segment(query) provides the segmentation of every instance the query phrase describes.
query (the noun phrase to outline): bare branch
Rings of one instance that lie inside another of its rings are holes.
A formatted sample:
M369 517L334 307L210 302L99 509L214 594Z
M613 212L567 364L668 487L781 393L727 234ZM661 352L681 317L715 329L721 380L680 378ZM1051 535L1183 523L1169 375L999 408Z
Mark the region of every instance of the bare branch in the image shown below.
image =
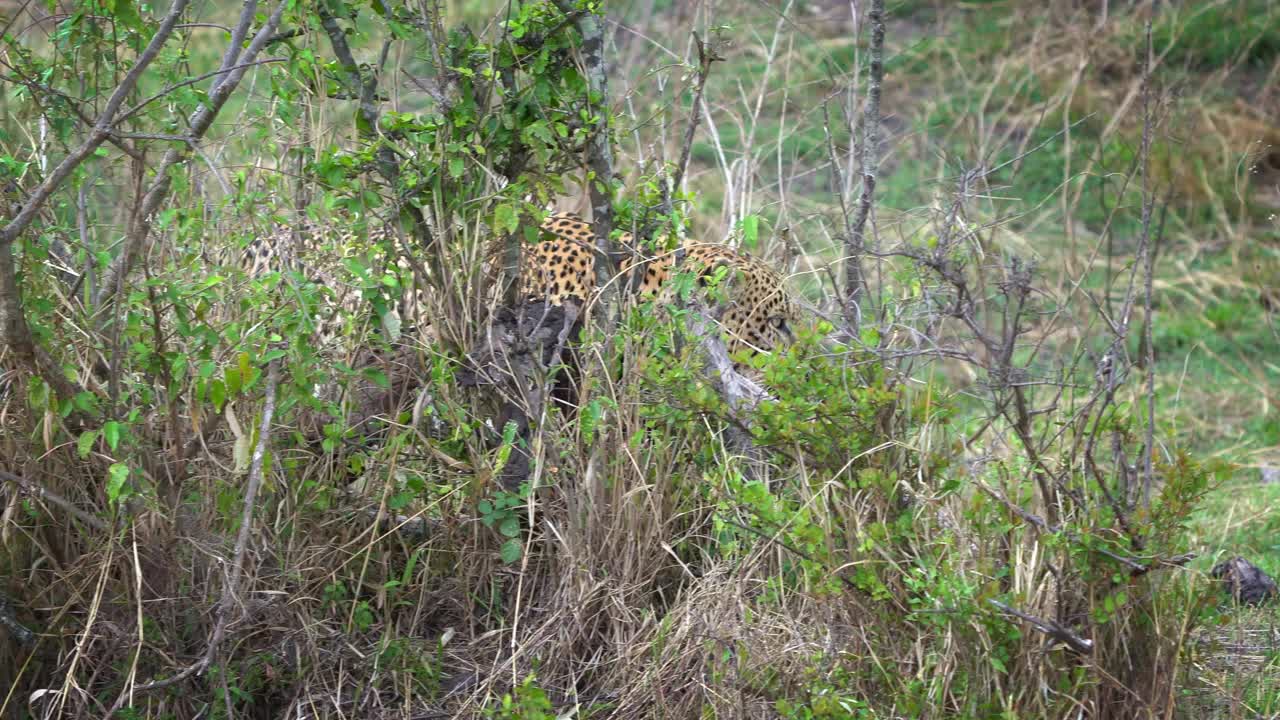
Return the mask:
M247 35L257 9L258 0L244 0L244 2L238 23L232 34L226 50L225 51L219 68L225 72L235 65L242 52L242 46Z
M1028 623L1036 630L1065 645L1077 653L1087 655L1092 653L1094 645L1092 640L1082 637L1054 620L1037 617L1021 611L994 599L990 599L989 603L1003 613L1020 619Z
M108 529L108 525L100 519L75 506L72 502L58 494L19 476L0 469L0 480L13 484L27 495L44 501L66 512L84 524L98 531L104 531Z
M206 670L216 659L218 649L225 636L228 615L237 595L250 533L257 494L262 484L265 452L270 440L270 430L275 410L276 394L280 376L279 363L278 358L268 364L263 411L258 431L258 439L252 455L242 508L242 516L229 574L216 611L217 619L205 653L200 659L170 677L127 688L117 698L107 716L113 716L122 705L137 694L170 687Z
M271 425L275 411L276 393L280 378L279 359L273 359L268 365L263 412L258 432L258 440L252 455L242 508L242 515L228 580L225 586L217 612L217 622L204 659L206 667L216 660L218 648L224 636L228 617L238 591L244 559L251 531L257 493L262 485L265 452L270 440Z
M609 239L613 229L613 208L612 204L614 169L609 123L611 115L604 49L605 30L602 18L594 13L576 14L577 10L569 0L555 0L556 5L565 15L576 16L574 22L582 38L582 54L589 98L597 104L588 111L599 118L588 147L586 163L590 175L588 184L592 207L592 222L596 233L597 249L595 266L596 286L603 294L613 287L611 280L613 273ZM609 307L608 298L602 296L601 300Z
M1144 57L1142 83L1143 105L1143 132L1140 147L1143 203L1141 215L1142 233L1140 240L1144 278L1144 320L1143 341L1145 348L1146 394L1147 418L1143 459L1142 500L1144 507L1149 507L1154 479L1154 444L1156 399L1155 386L1155 363L1153 341L1153 303L1154 251L1151 225L1154 200L1150 183L1150 157L1154 123L1151 105L1152 31L1152 18L1147 17L1145 31L1146 45Z
M11 609L11 602L5 597L0 594L0 627L6 628L10 635L21 645L32 645L36 640L36 634L20 623L14 615Z
M856 214L846 238L845 261L845 290L847 318L856 332L860 322L860 304L867 290L861 262L866 248L866 225L870 216L877 179L879 156L878 150L881 115L880 106L884 69L885 15L884 0L871 0L869 16L872 35L870 49L871 57L869 73L868 95L863 112L862 186Z

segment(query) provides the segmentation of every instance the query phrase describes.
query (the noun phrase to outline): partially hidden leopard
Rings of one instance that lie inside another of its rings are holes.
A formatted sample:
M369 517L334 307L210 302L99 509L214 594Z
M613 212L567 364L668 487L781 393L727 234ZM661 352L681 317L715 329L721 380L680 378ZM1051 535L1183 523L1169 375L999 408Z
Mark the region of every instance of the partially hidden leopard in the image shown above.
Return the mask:
M329 289L327 306L317 310L315 343L322 349L331 349L341 334L342 314L355 317L369 299L348 280L343 281L343 260L359 255L371 272L394 276L396 281L377 284L382 292L400 293L386 298L385 306L397 314L397 326L416 329L420 337L431 332L424 279L415 277L412 266L399 251L394 262L387 262L387 249L399 247L387 228L377 228L362 237L352 233L337 234L333 227L305 221L294 226L277 226L273 231L250 241L241 254L241 268L253 279L292 268ZM796 305L781 274L764 261L720 243L685 242L682 267L704 281L724 266L729 281L720 320L730 354L768 352L790 343L798 320ZM540 224L540 241L524 247L517 290L521 302L544 301L556 307L571 299L582 302L595 298L595 230L592 224L573 213L559 212L548 215ZM643 299L661 297L675 271L676 252L667 252L654 257L625 262L622 271L625 278L633 268L642 273L638 289ZM623 233L618 241L625 247L635 247L630 233Z
M371 292L381 296L387 314L394 316L396 327L429 332L430 325L425 321L427 305L424 280L415 277L412 266L402 252L391 252L395 262L388 262L388 250L395 247L398 241L384 225L364 234L340 230L308 219L293 225L276 225L271 232L252 238L239 255L240 267L251 279L260 279L270 274L294 270L306 279L326 289L322 305L313 313L314 334L312 340L321 351L332 351L343 333L344 316L359 318L360 311L370 310ZM366 282L360 282L353 268L363 268Z
M792 342L798 320L796 304L788 292L781 274L759 259L719 243L685 242L682 268L704 281L724 266L728 280L727 304L721 315L721 325L727 338L729 354L768 352ZM596 291L594 264L595 250L595 230L591 223L572 213L563 212L550 215L540 224L545 236L530 248L522 265L519 287L521 299L526 302L544 300L553 306L572 298L581 301L591 299ZM668 252L647 260L642 259L625 262L621 270L624 278L634 269L641 273L638 290L643 298L660 298L668 281L675 273L676 252ZM619 239L624 247L634 247L633 235L624 232Z

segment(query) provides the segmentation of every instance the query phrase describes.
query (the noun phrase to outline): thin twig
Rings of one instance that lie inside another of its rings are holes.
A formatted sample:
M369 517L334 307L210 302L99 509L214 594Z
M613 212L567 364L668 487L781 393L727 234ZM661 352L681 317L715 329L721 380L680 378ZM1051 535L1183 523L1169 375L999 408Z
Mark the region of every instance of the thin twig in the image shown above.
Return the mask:
M178 83L168 86L125 111L120 117L119 121L126 120L139 112L153 102L162 98L178 89L195 84L212 77L223 76L234 71L260 65L285 62L288 58L265 58L205 73ZM167 135L155 135L132 133L113 132L114 137L133 139L155 139L187 142L191 140L185 136Z
M1147 423L1145 430L1145 444L1143 460L1143 506L1149 508L1154 480L1154 442L1156 395L1155 390L1155 366L1152 317L1153 303L1154 249L1152 245L1151 223L1154 200L1150 185L1149 164L1153 131L1153 114L1151 106L1152 20L1149 15L1145 26L1146 48L1144 59L1142 83L1143 105L1143 131L1141 143L1142 205L1142 227L1141 245L1144 263L1144 312L1145 316L1143 340L1145 346Z
M672 181L671 191L679 192L691 157L692 147L701 116L700 109L705 88L712 64L724 59L713 50L709 48L695 31L693 35L699 58L699 65L690 118L685 133L680 157ZM670 195L666 193L664 212L669 213L672 209Z
M98 531L105 531L110 528L105 522L98 518L77 507L70 501L58 494L10 472L0 470L0 480L13 484L26 494L44 501L66 512L84 524Z

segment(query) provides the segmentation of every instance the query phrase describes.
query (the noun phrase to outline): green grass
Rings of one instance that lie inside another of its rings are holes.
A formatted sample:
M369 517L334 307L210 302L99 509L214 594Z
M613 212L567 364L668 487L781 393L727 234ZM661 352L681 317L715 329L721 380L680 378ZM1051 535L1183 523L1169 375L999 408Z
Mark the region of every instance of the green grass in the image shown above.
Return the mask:
M1200 510L1197 531L1202 540L1222 554L1203 558L1201 563L1206 571L1212 560L1226 559L1235 555L1244 556L1273 577L1280 577L1280 513L1275 510L1280 504L1280 483L1264 484L1260 482L1258 472L1250 468L1238 471L1235 478L1207 498Z
M1280 605L1273 603L1259 607L1234 607L1224 594L1217 597L1221 613L1218 626L1208 628L1199 653L1208 671L1197 679L1202 687L1192 689L1196 697L1193 705L1208 717L1276 717L1280 710L1280 650L1274 632L1280 625ZM1274 510L1280 503L1280 484L1259 484L1256 471L1244 470L1238 477L1209 495L1198 510L1194 529L1206 553L1191 565L1197 572L1208 573L1213 564L1239 555L1252 562L1274 578L1280 578L1280 514ZM1243 708L1248 713L1232 714L1232 708Z
M1222 3L1189 3L1161 14L1152 29L1152 43L1157 52L1169 47L1167 62L1205 71L1240 63L1265 70L1280 54L1280 4L1272 0L1232 0Z

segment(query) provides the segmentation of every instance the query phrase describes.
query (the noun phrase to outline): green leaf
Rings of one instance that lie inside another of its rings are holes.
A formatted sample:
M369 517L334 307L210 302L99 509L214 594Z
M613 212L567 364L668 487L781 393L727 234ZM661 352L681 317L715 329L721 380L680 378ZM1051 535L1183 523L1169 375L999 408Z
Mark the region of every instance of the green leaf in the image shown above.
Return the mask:
M742 219L743 244L750 249L754 249L757 243L759 227L759 217L755 215L748 215Z
M78 456L83 459L88 457L97 438L98 434L98 430L90 430L81 434L77 443Z
M247 379L251 377L251 372L250 359L248 354L242 351L238 356L238 365L240 372L241 379Z
M84 391L76 394L73 401L76 409L82 412L88 413L96 410L98 402L96 397L92 392Z
M512 233L518 228L519 222L519 215L516 206L510 203L505 203L498 206L495 210L495 219L494 224L497 229L503 232Z
M388 508L394 511L399 511L408 505L415 497L414 493L406 491L391 494L387 502Z
M389 380L385 373L381 369L372 367L364 370L363 374L381 388L390 388Z
M464 160L461 156L455 156L449 159L448 167L450 176L454 179L458 179L462 176L465 167Z
M117 449L120 436L120 424L115 421L107 421L103 427L103 436L111 450L114 451Z
M209 398L217 411L221 412L226 399L226 387L222 380L213 380L210 384L208 390Z
M499 527L499 532L506 537L511 538L517 537L520 533L519 519L513 515L504 518Z
M211 360L205 360L200 366L198 370L198 376L202 379L208 379L212 377L216 370L216 364Z
M106 6L114 18L116 20L127 27L137 30L142 29L142 22L139 16L132 0L108 0Z
M228 367L224 369L224 379L225 389L228 395L233 396L237 395L241 390L243 386L243 375L238 367Z
M502 445L498 449L493 471L495 475L499 474L505 466L509 459L517 429L515 422L509 421L504 426Z
M422 549L418 547L411 555L401 575L400 582L404 585L408 585L412 579L415 568L420 556Z
M500 549L500 556L503 562L507 564L513 564L519 561L522 555L523 545L518 539L513 538L505 542Z
M107 495L110 503L115 504L122 496L125 490L125 484L129 474L129 470L127 466L121 463L115 463L110 466L109 471L109 475L106 487Z

